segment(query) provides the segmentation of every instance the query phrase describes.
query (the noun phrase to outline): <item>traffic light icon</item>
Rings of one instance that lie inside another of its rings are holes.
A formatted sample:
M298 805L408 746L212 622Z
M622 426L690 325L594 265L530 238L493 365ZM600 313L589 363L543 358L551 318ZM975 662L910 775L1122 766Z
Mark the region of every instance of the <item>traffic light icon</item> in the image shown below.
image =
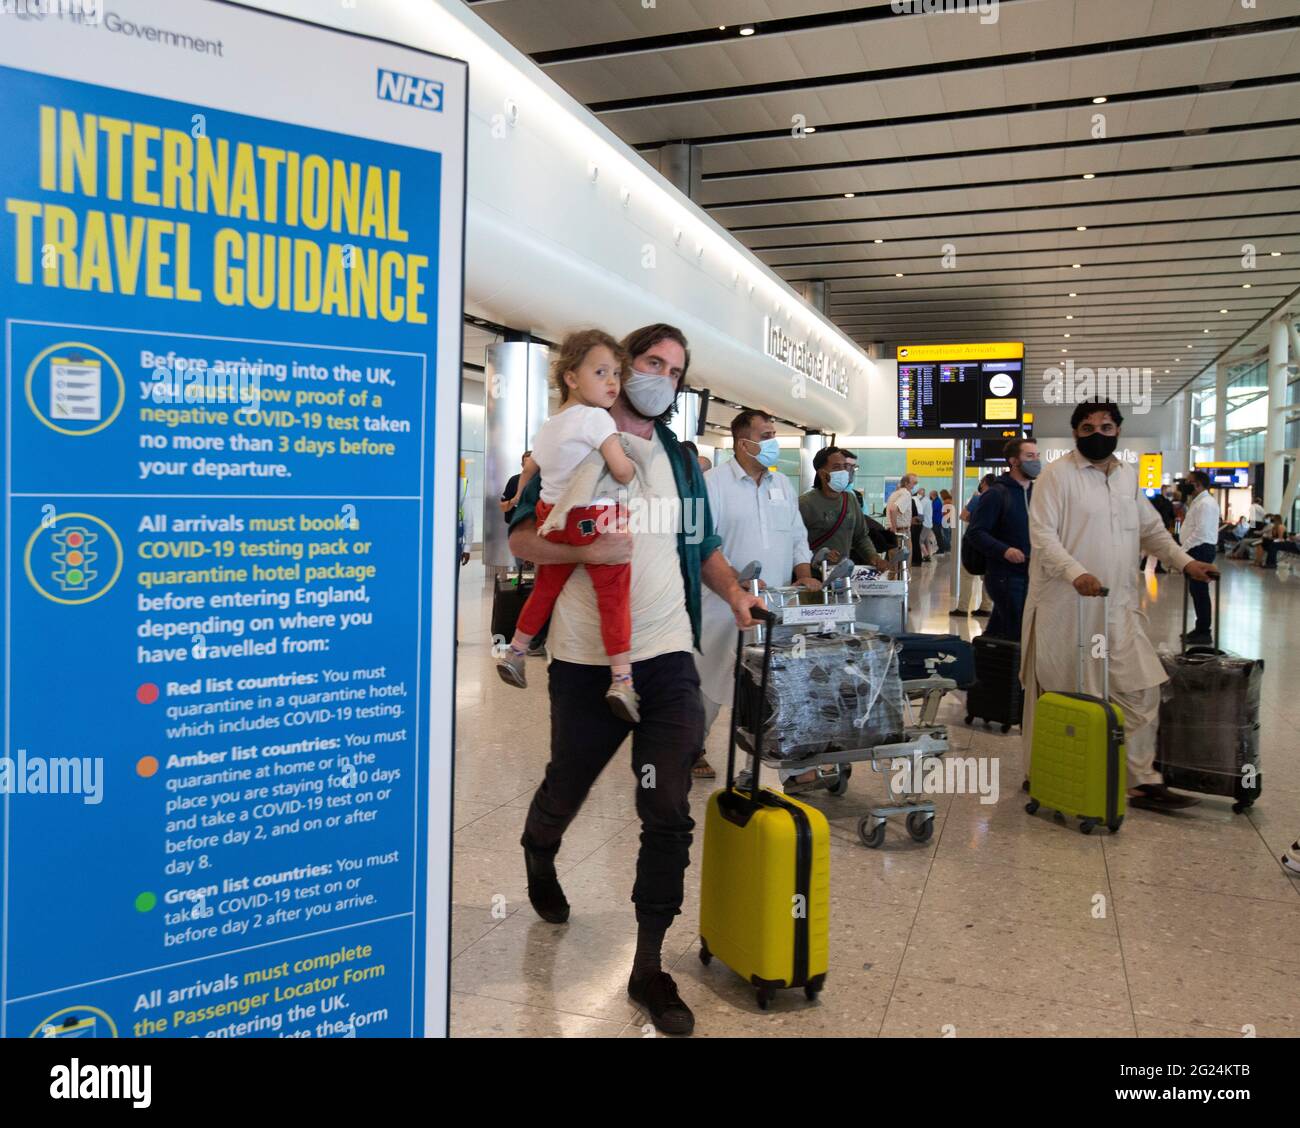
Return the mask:
M52 533L52 538L58 547L52 557L57 566L52 575L63 592L82 593L88 591L91 583L99 574L91 567L99 555L90 547L98 540L98 534L81 525L74 525Z

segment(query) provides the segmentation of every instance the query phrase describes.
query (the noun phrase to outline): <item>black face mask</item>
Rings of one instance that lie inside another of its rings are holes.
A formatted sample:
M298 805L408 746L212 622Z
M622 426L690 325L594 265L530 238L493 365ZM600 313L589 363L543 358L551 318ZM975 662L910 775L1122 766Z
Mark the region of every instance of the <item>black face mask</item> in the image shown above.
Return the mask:
M1118 441L1118 436L1109 436L1098 432L1085 436L1076 438L1076 447L1084 457L1095 462L1101 461L1109 457L1115 451Z

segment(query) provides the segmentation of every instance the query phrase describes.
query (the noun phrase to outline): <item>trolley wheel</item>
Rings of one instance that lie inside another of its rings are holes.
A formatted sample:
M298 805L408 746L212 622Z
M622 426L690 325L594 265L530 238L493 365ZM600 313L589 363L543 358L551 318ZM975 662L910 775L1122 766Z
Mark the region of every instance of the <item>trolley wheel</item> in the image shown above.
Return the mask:
M701 937L701 943L699 953L699 958L702 964L708 966L711 962L713 957L707 946L707 944Z
M828 786L829 793L836 796L842 796L847 793L849 780L852 772L851 765L839 765L836 772L835 781Z
M1001 732L1005 734L1009 732L1012 726L1008 723L1003 723L1001 726Z
M1025 804L1025 809L1028 814L1033 815L1039 810L1040 804L1038 800L1032 798Z
M772 998L773 994L769 988L762 987L757 989L756 994L756 999L759 1009L766 1010Z
M1112 834L1118 832L1122 825L1124 820L1124 816L1119 816L1117 819L1107 824L1108 829Z
M861 817L858 824L858 831L859 837L863 844L870 848L878 848L884 841L886 826L885 821L873 825L873 817L868 814Z
M806 998L810 1001L814 1001L820 992L820 988L816 988L810 985L806 985L804 991Z
M930 840L933 834L933 815L925 812L914 811L908 814L906 820L906 826L909 833L914 840L922 843Z
M1233 802L1232 811L1238 814L1248 810L1253 805L1253 801L1244 801Z
M1080 832L1086 835L1090 835L1095 827L1099 824L1100 820L1092 818L1086 818L1080 821L1079 828Z

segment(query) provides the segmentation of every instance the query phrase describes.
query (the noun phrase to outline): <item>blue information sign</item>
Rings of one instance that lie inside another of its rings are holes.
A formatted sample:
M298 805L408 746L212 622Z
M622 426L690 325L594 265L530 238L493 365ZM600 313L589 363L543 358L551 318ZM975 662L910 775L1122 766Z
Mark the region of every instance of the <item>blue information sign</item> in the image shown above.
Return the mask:
M459 374L465 68L448 60L221 5L184 3L170 11L189 37L221 48L115 42L101 82L64 76L72 46L105 30L46 20L0 50L0 301L6 381L0 459L4 512L3 594L3 1034L13 1037L397 1036L444 1030L446 897L448 823L451 637L433 604L435 584L454 582L456 430L438 374ZM338 61L339 115L265 96L291 84L295 57ZM219 64L235 53L243 69L275 57L277 83L223 96ZM383 97L385 71L438 90L438 99ZM166 97L172 65L191 55L193 81ZM151 69L130 53L147 49L161 65Z

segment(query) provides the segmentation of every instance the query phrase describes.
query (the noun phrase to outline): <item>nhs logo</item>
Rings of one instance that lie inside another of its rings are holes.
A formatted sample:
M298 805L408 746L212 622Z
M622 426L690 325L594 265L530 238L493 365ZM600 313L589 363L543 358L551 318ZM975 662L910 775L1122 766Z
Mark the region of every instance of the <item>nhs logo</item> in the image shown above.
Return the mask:
M443 82L394 72L380 68L378 72L377 98L403 104L430 111L443 112Z

